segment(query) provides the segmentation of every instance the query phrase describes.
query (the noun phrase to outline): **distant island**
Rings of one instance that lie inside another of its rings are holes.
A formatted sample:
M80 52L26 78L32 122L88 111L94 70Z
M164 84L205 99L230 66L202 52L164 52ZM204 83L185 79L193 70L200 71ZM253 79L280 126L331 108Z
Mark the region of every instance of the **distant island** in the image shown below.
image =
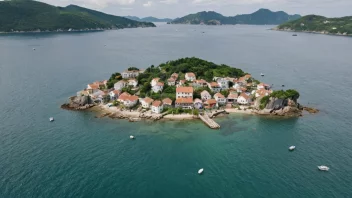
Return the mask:
M191 14L174 20L169 23L172 24L199 24L212 25L233 24L231 25L240 24L263 25L277 25L282 23L300 18L301 16L296 14L294 15L289 15L283 11L273 12L267 9L261 9L251 14L245 14L227 17L213 11L206 12L206 11L195 13L197 14Z
M283 116L294 117L301 116L304 108L297 101L300 95L296 90L272 90L272 86L254 79L250 74L244 72L240 69L235 68L222 64L220 65L193 57L194 58L184 58L163 63L158 66L153 65L144 70L132 66L125 71L112 74L108 80L98 81L88 84L86 88L80 91L69 99L68 103L62 105L62 108L72 110L84 110L96 106L99 112L104 113L97 117L109 116L112 118L119 118L128 119L133 122L143 118L156 120L163 119L179 120L190 119L200 119L212 128L216 128L220 127L211 118L221 114L238 113ZM305 108L313 113L317 112L313 109Z
M57 7L41 2L29 0L12 0L10 1L0 1L0 11L1 15L0 20L0 32L35 32L58 31L56 32L65 31L82 31L101 30L142 27L155 27L154 23L144 22L140 22L117 16L107 14L93 10L88 9L74 5L70 5L66 7Z
M123 16L123 17L133 20L143 22L170 22L174 19L167 18L163 18L161 19L154 17L151 16L149 17L140 18L135 16Z
M352 36L352 16L343 17L339 18L327 18L322 16L314 15L308 15L299 19L282 24L275 28L273 30L290 31L305 32L325 34Z

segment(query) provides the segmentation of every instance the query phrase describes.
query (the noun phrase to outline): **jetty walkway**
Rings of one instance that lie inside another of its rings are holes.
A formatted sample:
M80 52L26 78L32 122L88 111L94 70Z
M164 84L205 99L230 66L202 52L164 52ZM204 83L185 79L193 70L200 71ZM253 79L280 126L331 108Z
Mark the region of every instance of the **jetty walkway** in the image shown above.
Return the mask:
M208 116L208 115L205 111L204 115L200 115L199 113L199 118L208 126L212 129L219 129L220 127L220 125L218 124Z

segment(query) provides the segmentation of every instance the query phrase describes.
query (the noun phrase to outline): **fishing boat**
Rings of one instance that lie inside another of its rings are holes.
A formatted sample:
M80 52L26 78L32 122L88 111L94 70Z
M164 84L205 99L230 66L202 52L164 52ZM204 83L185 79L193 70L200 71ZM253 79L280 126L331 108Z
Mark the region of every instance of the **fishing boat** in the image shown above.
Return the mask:
M50 122L53 122L54 120L53 116L52 118L51 116L49 119Z
M330 168L324 165L320 165L322 166L318 166L318 169L321 171L328 171L329 169Z
M204 170L202 167L200 170L199 168L198 174L202 174Z
M290 146L289 149L291 151L293 151L295 148L295 146Z
M262 73L259 75L264 76L264 74Z
M132 135L131 134L130 139L134 139L136 138Z

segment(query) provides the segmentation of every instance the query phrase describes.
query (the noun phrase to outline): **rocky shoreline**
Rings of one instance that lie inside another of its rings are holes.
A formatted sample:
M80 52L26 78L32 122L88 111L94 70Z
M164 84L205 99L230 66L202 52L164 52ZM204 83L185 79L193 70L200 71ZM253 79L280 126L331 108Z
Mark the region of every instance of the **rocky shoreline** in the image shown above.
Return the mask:
M276 31L291 32L298 32L305 33L320 34L335 36L347 36L352 37L352 34L342 33L330 33L326 31L303 31L288 29L278 29L277 27L275 28L270 29Z

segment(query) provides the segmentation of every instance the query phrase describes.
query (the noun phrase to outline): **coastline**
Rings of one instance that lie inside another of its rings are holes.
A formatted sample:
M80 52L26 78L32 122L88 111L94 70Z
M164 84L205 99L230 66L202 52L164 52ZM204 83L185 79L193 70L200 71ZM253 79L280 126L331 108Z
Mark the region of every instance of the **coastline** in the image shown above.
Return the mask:
M324 31L319 32L317 31L303 31L295 30L287 29L283 29L271 28L270 30L276 31L287 32L303 33L316 34L326 35L333 36L337 36L352 37L352 34L343 34L339 33L341 34L335 33L337 34L329 33L328 33Z

